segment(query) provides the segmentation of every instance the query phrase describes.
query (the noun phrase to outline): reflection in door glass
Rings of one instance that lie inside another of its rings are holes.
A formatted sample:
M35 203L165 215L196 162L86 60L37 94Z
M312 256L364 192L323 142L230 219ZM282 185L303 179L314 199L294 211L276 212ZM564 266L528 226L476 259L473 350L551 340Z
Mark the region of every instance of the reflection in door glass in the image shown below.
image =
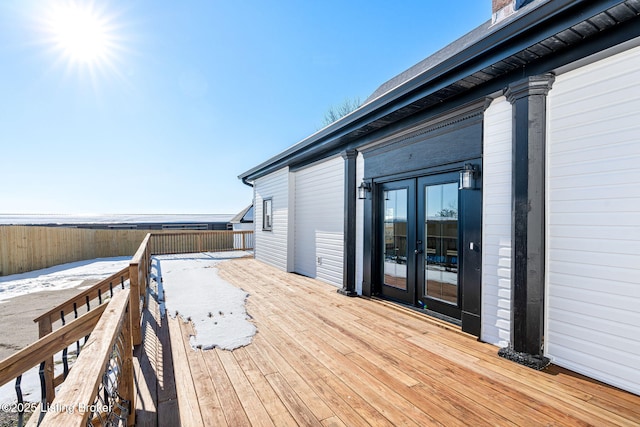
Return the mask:
M456 183L425 186L425 210L426 214L425 235L426 248L425 253L425 274L426 296L454 304L458 303L458 187Z
M384 220L383 224L384 230L383 248L384 260L384 284L393 287L406 290L407 288L407 189L398 189L396 190L389 190L384 192Z

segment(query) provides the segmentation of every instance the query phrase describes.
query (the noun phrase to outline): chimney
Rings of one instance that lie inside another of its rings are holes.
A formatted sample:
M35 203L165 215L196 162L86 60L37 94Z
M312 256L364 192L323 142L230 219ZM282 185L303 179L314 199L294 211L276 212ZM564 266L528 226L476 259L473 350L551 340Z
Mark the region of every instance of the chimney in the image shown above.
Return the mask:
M492 25L493 25L503 20L513 14L518 10L524 6L532 2L534 0L492 0Z
M511 15L515 12L515 4L516 0L492 0L492 25L493 25L501 21Z

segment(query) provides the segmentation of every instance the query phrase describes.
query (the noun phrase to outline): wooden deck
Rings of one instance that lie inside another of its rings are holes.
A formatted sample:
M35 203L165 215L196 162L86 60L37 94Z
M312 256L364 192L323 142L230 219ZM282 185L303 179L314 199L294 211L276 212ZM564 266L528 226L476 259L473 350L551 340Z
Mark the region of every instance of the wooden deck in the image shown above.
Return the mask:
M557 367L538 372L498 357L496 347L478 342L455 327L382 301L345 297L336 293L336 288L318 281L280 271L251 259L241 259L220 264L220 276L248 292L247 309L259 331L250 345L233 351L191 349L188 336L192 331L190 325L173 319L161 319L153 302L145 314L144 343L138 350L137 382L139 386L137 425L232 426L265 425L342 426L455 425L496 426L523 425L640 425L640 397L605 385Z

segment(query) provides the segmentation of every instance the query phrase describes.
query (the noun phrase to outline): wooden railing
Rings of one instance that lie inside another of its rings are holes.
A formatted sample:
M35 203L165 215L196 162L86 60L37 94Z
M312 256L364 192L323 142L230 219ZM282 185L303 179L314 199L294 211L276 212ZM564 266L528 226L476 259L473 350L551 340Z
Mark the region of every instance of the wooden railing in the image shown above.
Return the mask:
M113 294L118 288L124 289L125 283L129 281L129 266L99 282L68 300L37 317L33 320L38 324L39 338L42 338L51 333L55 322L60 321L64 326L69 316L73 315L73 318L79 318L79 311L85 308L88 313L92 306L101 305L106 298L111 298ZM62 383L63 377L68 372L67 355L63 353L63 363L65 368L63 373L54 379L53 357L54 352L45 360L44 373L46 402L51 403L55 396L55 387ZM76 349L76 354L80 353L80 342L78 338Z
M133 368L133 346L131 338L132 309L130 303L130 296L136 296L127 289L114 296L92 332L90 337L58 395L44 416L43 425L50 427L74 427L86 426L90 420L92 425L122 425L135 425L135 394Z
M147 234L130 262L129 272L132 296L131 301L131 309L133 313L132 332L133 344L138 345L142 343L141 326L141 312L145 305L145 298L146 291L149 281L149 275L151 259L151 250L150 243L152 234ZM144 301L140 305L140 299Z
M52 402L47 402L47 394L43 395L29 422L30 425L63 426L85 426L88 420L93 419L92 425L105 425L105 419L125 419L127 425L135 425L135 393L133 373L133 349L131 329L132 315L130 304L130 288L114 294L110 301L89 311L0 362L0 387L38 365L43 366L49 358L89 335L89 337L72 368L69 372L59 393Z
M104 424L107 418L125 419L128 425L135 424L135 395L132 362L132 347L141 344L141 313L146 304L145 296L149 280L152 255L213 251L253 250L253 231L216 231L147 234L131 260L129 266L36 318L40 339L33 344L0 362L0 386L18 378L35 366L40 365L42 394L39 409L28 423L36 426L43 420L47 426L72 426ZM54 377L53 356L63 351L64 373ZM75 341L78 355L72 369L67 365L66 352ZM100 385L102 380L116 376L118 381ZM79 311L86 305L87 312L80 315ZM54 331L54 324L61 323L61 327ZM61 384L57 397L54 388ZM114 360L121 365L113 367ZM73 320L67 320L73 313ZM84 338L84 346L79 345Z
M152 234L151 248L153 255L168 254L177 254L199 252L213 252L237 250L245 251L253 249L253 231L241 230L239 231L213 231L184 233L172 233Z

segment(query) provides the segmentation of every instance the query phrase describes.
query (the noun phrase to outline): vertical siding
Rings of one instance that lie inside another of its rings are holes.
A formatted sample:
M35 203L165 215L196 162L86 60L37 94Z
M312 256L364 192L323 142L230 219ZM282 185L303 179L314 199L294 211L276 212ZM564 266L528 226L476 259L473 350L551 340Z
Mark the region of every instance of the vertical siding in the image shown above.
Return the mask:
M296 272L325 281L336 286L342 286L344 245L343 240L344 218L344 159L338 157L329 160L320 162L295 173L295 245L294 268Z
M254 182L254 196L255 204L254 208L255 238L255 258L261 261L287 271L287 249L289 210L289 176L288 168L284 168L258 179ZM272 198L273 227L271 231L263 231L263 210L262 201L267 198Z
M640 389L640 175L638 168L640 161L640 47L625 52L558 76L549 96L549 137L547 160L547 283L546 354L557 364L638 394Z
M364 251L363 245L364 241L364 200L356 200L356 290L359 295L362 295L362 287L364 263L363 257ZM359 186L364 178L364 156L359 152L356 161L356 186Z
M485 113L484 121L483 154L483 221L482 230L483 234L482 301L482 321L481 340L503 347L508 346L510 339L511 294L511 208L512 152L512 106L503 96L494 100Z

